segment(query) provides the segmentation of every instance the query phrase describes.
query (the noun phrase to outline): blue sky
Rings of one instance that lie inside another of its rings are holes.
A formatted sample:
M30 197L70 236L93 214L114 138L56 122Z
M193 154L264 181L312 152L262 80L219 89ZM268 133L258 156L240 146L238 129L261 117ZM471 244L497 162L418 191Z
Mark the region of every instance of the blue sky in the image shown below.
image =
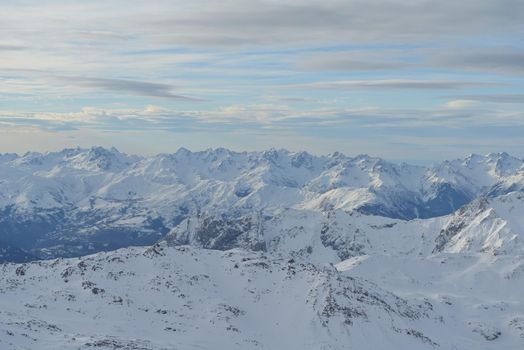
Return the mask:
M238 150L258 150L272 147L323 153L339 151L349 154L369 153L393 160L424 163L476 153L503 151L524 157L524 20L524 2L512 0L458 1L369 0L365 1L149 1L7 0L0 3L0 152L50 151L72 146L111 145L128 152L145 154L172 152L181 147L197 150L213 147L226 147Z

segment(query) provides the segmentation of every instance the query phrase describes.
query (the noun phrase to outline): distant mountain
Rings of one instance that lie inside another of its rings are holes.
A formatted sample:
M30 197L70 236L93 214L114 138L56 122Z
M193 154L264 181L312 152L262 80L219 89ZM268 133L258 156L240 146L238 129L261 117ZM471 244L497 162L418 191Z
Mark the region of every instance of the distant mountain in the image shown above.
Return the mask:
M154 243L188 219L202 217L273 216L286 208L324 213L335 210L407 220L446 215L482 196L500 196L524 188L524 161L504 153L489 154L485 156L471 155L461 160L447 161L432 167L424 167L390 163L378 158L363 155L351 157L338 153L322 156L314 156L305 152L291 152L283 150L272 150L261 152L238 152L222 149L193 152L182 149L173 154L162 154L150 157L131 156L114 149L96 147L89 149L71 149L43 154L32 152L21 156L10 154L0 155L0 239L42 258L76 256L133 245L146 245Z
M0 263L10 262L19 263L27 262L36 259L36 257L29 254L21 249L10 244L4 242L0 242Z

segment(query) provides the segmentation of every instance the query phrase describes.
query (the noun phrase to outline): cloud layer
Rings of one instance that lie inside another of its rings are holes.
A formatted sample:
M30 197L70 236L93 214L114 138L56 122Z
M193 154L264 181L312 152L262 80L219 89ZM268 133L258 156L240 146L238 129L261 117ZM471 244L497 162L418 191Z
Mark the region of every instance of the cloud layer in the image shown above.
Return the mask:
M239 133L264 137L257 145L302 144L305 139L312 140L319 150L337 140L341 150L350 153L355 145L370 147L369 152L406 154L406 160L422 158L423 152L439 155L438 149L447 150L465 140L470 147L486 144L496 146L495 140L514 140L504 146L524 155L514 130L522 129L524 57L524 2L517 0L454 1L366 0L321 0L186 1L170 0L16 1L7 0L0 4L0 29L4 35L0 40L0 127L4 133L34 135L20 138L18 149L37 147L32 141L37 133L53 133L57 135L88 134L94 139L111 134L116 141L120 133L143 131L143 141L137 139L135 147L152 147L145 141L154 138L171 147L173 143L157 133L173 133L196 145L226 145L233 136L249 145L249 138L238 137ZM449 146L431 141L449 139ZM62 141L56 141L52 146L60 149ZM422 147L419 155L415 150L417 143Z

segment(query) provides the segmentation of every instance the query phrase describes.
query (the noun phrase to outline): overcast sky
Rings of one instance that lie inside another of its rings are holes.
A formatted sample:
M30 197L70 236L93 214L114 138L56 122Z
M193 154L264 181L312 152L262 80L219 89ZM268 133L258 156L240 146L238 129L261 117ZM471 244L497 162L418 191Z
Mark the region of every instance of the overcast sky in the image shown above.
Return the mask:
M113 145L126 152L146 154L174 151L181 146L194 150L220 146L240 150L283 148L321 153L340 151L351 155L366 153L393 160L424 163L476 153L503 151L524 157L524 0L476 0L432 1L416 0L306 1L264 0L236 1L90 0L2 0L0 10L0 152L50 151L72 146Z

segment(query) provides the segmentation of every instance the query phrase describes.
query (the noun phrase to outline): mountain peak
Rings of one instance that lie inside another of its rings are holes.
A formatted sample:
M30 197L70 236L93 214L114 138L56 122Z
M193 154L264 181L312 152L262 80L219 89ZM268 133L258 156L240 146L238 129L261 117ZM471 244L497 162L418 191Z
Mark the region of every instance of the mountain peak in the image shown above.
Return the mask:
M141 157L133 156L129 156L126 154L121 152L114 147L106 148L99 146L95 146L88 149L75 149L73 153L69 154L72 161L76 168L82 169L81 168L104 171L120 171L125 167L138 160Z
M175 155L186 156L186 157L193 153L188 149L184 147L180 147L175 153Z

